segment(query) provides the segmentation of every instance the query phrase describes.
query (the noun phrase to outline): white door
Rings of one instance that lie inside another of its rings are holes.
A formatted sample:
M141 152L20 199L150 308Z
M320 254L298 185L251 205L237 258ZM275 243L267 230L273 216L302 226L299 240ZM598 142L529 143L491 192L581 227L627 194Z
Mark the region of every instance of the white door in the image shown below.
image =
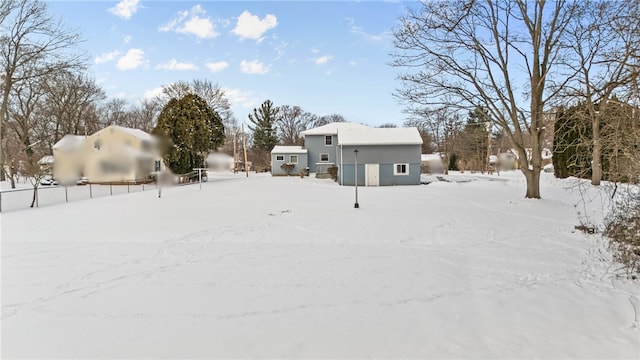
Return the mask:
M365 185L368 186L379 186L379 164L366 164L365 167L365 175L366 181Z

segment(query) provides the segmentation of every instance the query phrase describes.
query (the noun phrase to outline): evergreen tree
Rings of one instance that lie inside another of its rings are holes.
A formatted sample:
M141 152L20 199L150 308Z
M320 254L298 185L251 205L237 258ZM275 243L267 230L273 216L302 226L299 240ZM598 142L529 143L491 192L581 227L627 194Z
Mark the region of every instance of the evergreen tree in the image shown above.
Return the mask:
M277 130L275 125L277 116L279 109L273 106L273 104L270 100L266 100L257 110L254 107L253 114L249 114L249 119L253 125L249 125L249 129L253 132L253 148L257 150L271 151L278 142Z
M163 109L158 119L158 123L152 133L163 139L166 146L164 158L165 162L170 169L176 173L189 173L193 168L202 166L205 154L210 148L213 142L213 133L210 126L214 121L215 114L202 98L193 94L188 94L177 100L172 98Z
M224 144L225 138L225 129L223 120L219 113L213 109L211 109L211 115L209 118L209 122L210 142L209 146L210 150L216 150Z
M488 134L486 124L490 119L487 110L478 105L474 110L470 111L465 124L460 135L461 139L461 144L457 154L460 161L463 161L464 168L468 170L484 170L486 167Z

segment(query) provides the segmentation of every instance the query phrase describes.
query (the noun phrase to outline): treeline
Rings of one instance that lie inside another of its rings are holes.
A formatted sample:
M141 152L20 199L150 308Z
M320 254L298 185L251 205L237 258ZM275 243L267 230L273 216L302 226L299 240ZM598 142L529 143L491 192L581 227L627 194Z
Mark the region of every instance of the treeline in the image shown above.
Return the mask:
M593 133L597 134L600 161L602 169L602 179L617 182L638 182L640 174L640 109L623 102L614 96L608 102L607 106L603 106L604 111L598 114L598 120L594 121L594 115L587 103L581 102L572 106L558 109L555 123L553 161L556 176L560 178L572 177L585 178L593 178L593 165L595 145ZM599 109L601 104L596 104Z

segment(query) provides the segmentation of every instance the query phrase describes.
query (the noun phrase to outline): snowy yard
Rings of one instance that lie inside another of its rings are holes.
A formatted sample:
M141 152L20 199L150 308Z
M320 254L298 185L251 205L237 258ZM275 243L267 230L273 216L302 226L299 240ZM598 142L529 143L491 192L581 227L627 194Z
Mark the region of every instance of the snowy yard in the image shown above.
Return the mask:
M597 236L575 232L577 193L570 182L557 180L543 173L542 200L524 200L524 176L516 172L490 176L459 174L422 186L359 188L360 209L354 209L354 187L341 187L328 180L271 177L265 174L213 176L202 186L167 188L160 200L153 190L2 214L2 323L2 358L515 358L638 358L640 354L640 324L637 312L640 283L616 278L605 243Z

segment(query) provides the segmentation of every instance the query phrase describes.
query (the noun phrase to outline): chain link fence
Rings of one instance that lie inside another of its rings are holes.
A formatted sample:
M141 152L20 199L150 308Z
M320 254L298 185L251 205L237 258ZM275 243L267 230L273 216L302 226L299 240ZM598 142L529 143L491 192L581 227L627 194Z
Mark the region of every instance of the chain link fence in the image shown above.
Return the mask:
M40 185L37 190L34 207L41 207L76 201L92 199L101 197L119 195L152 190L158 191L156 183L149 183L147 184L93 184L70 186L48 185ZM22 188L20 189L9 189L1 191L0 204L0 212L5 212L29 209L33 199L34 192L33 188Z

